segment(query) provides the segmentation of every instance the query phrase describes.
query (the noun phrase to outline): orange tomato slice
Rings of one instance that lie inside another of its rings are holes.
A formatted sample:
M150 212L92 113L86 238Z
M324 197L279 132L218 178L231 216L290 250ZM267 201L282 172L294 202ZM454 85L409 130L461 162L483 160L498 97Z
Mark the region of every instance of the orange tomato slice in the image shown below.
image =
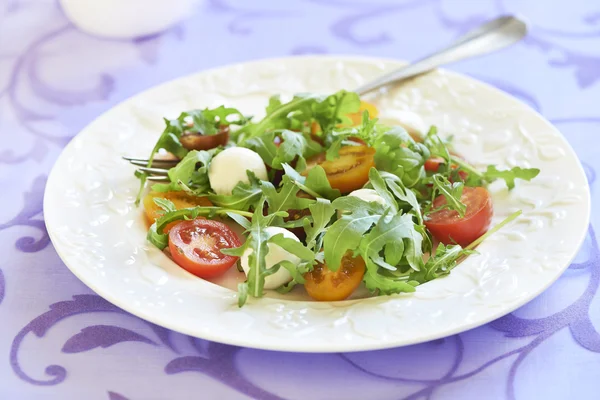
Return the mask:
M307 175L310 170L318 165L324 168L329 182L332 187L339 190L343 193L347 193L360 188L368 181L369 170L375 165L374 160L375 149L365 146L348 146L340 148L339 157L330 161L326 160L326 153L321 153L312 157L307 160L307 168L302 175Z
M349 252L342 259L342 263L337 271L333 272L327 268L326 264L317 264L312 271L304 275L305 281L305 288L310 296L317 301L336 301L343 300L350 296L359 285L363 278L366 268L364 260L360 257L352 258Z

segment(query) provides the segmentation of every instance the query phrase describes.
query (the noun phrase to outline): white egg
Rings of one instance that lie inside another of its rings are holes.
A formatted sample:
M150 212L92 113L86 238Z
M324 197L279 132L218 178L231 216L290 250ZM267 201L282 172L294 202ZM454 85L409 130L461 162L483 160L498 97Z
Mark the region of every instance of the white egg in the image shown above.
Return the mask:
M276 244L268 243L267 246L269 250L265 258L266 268L269 268L284 260L287 260L297 265L300 261L298 257L288 252ZM280 268L277 272L265 278L264 289L274 289L291 281L292 277L286 268ZM278 227L269 227L265 229L272 236L282 233L284 237L300 241L293 233L286 229ZM242 267L247 276L250 269L249 264L249 255L252 254L253 250L249 248L242 254L240 261Z
M93 35L111 38L127 39L151 35L161 32L190 15L198 0L181 0L159 1L135 0L59 0L64 12L74 25L83 31Z
M398 125L403 127L409 134L422 136L426 134L428 130L428 127L422 118L417 114L413 112L405 110L385 110L380 113L379 118L380 122L389 125Z
M223 195L231 195L234 187L240 182L249 182L246 171L248 170L254 173L259 179L264 180L268 179L266 167L262 159L259 154L249 149L241 147L231 147L223 151L213 158L209 166L208 176L211 187L216 194Z
M385 206L386 204L385 200L373 189L359 189L347 194L350 196L356 197L364 201L369 202L376 202L380 204ZM341 217L342 210L338 210L338 218Z

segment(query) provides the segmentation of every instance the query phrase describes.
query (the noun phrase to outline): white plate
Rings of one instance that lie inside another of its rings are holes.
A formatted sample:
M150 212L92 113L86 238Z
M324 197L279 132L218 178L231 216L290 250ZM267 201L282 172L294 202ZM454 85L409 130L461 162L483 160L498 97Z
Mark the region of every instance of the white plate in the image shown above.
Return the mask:
M525 212L516 222L491 237L479 247L480 254L468 258L448 276L418 287L415 294L324 303L273 298L253 299L242 309L237 308L235 292L189 275L145 241L146 229L141 210L132 204L139 183L133 176L133 168L119 158L123 155L147 155L163 128L162 116L174 117L182 110L228 104L255 116L261 114L269 96L276 93L319 92L326 93L345 88L350 89L402 64L396 61L366 58L309 56L259 61L214 69L166 83L136 96L113 108L84 129L65 149L49 177L44 202L45 223L56 250L73 273L102 297L135 315L168 328L205 339L247 347L302 352L337 352L388 348L431 340L476 327L503 315L526 303L556 280L573 259L584 238L589 220L590 196L585 174L572 149L558 131L532 109L494 88L458 74L440 71L419 78L374 99L381 110L410 110L421 115L427 124L436 124L443 135L454 135L457 149L475 165L496 164L502 167L535 166L543 171L532 183L520 182L510 194L501 183L492 185L496 223L518 208Z

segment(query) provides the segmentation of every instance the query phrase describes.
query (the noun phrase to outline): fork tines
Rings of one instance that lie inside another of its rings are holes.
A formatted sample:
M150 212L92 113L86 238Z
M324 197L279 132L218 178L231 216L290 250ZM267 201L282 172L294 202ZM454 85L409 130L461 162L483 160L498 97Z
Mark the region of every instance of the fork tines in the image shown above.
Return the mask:
M147 167L149 159L144 159L128 157L122 157L124 160L128 161L133 165L140 167L138 171L148 174L147 180L157 182L169 182L168 174L168 170L176 165L180 161L177 160L154 159L152 162L152 167Z

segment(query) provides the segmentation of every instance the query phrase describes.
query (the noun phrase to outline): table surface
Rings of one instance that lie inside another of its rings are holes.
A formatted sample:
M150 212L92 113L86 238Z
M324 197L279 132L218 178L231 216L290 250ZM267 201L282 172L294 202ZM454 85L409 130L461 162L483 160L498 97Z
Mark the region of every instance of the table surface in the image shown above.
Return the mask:
M292 354L245 349L191 338L147 323L108 304L75 278L60 260L50 242L43 222L42 199L47 174L65 144L96 116L139 91L178 76L229 63L292 54L327 53L371 55L413 60L430 52L483 21L504 13L519 13L531 22L531 34L520 44L502 52L451 66L455 69L490 83L525 101L557 125L575 149L585 168L595 201L595 172L600 166L597 147L600 122L600 9L596 0L547 1L531 0L302 0L274 1L206 0L188 20L159 35L135 40L107 41L84 34L70 24L54 1L0 0L0 14L0 200L0 399L370 399L531 399L598 398L600 361L600 254L594 232L600 215L595 209L585 244L573 264L550 289L516 312L480 328L429 343L390 350L344 354Z

